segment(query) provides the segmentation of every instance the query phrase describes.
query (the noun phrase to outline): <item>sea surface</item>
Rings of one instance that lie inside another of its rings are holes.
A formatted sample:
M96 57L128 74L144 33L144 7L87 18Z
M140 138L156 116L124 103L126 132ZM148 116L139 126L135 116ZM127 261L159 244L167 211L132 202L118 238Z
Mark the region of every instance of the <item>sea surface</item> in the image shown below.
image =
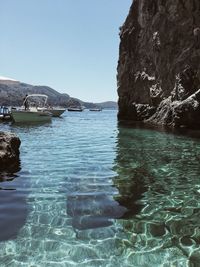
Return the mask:
M54 118L51 123L42 124L24 125L8 123L0 123L0 130L14 132L20 137L21 141L20 153L21 169L18 173L7 175L2 173L0 183L0 267L100 267L200 267L200 139L192 136L127 125L117 125L117 111L105 110L101 112L65 112L62 118Z

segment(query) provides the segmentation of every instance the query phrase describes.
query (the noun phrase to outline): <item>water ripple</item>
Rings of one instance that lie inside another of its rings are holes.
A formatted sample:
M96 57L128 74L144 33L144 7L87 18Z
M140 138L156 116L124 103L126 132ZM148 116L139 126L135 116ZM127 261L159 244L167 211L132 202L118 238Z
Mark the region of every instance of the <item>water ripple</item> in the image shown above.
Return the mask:
M200 156L200 140L147 129L121 127L117 126L116 111L104 111L100 113L94 113L87 111L80 113L66 113L62 119L56 119L46 125L37 125L25 126L6 124L1 125L3 130L9 130L17 133L22 141L21 150L21 170L16 174L2 178L0 185L0 222L1 227L0 240L0 261L2 267L6 266L17 267L21 266L32 267L48 266L59 267L77 266L132 267L173 267L199 266L200 258L200 233L199 226L200 206L199 202L200 194L200 184L199 180L200 172L199 162Z

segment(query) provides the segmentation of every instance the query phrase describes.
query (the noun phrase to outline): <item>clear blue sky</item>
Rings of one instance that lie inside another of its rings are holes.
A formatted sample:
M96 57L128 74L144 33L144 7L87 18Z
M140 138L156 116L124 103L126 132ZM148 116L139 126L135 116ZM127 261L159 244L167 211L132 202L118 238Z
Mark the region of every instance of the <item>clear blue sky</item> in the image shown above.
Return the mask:
M84 101L97 102L109 100L117 100L116 72L119 49L119 28L124 22L129 10L132 0L0 0L0 30L1 34L0 49L0 76L5 76L28 83L38 85L47 85L61 92L67 93L71 96L79 98Z

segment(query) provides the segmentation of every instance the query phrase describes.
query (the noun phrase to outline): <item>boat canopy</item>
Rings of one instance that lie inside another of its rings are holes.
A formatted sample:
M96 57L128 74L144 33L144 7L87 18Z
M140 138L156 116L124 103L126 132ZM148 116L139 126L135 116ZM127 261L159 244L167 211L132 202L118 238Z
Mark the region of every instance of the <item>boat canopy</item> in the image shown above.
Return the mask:
M48 96L44 94L29 94L31 95L27 95L24 101L24 102L29 98L34 97L32 98L37 97L45 98L44 103L45 106L48 98Z
M29 96L28 94L26 98L33 97L41 97L48 98L48 96L44 94L30 94Z

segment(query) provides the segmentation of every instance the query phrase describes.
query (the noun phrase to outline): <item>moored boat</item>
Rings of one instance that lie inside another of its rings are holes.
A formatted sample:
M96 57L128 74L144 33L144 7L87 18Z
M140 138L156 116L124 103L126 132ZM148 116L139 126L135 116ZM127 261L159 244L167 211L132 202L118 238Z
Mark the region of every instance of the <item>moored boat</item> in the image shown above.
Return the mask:
M69 111L82 112L84 109L81 107L70 107L66 109Z
M24 108L17 109L13 109L12 107L11 113L12 117L15 122L35 122L50 121L52 116L54 117L58 117L62 115L65 111L66 109L58 107L50 107L47 103L48 96L43 94L30 94L32 95L27 95L24 100Z
M11 115L14 122L21 122L19 123L26 122L46 122L51 121L52 115L53 114L45 110L45 108L46 102L48 97L46 95L38 94L33 94L31 95L27 95L24 100L24 107L20 108L12 108L11 111ZM37 102L35 101L29 103L32 97L33 98L32 101L35 97L39 102L39 105L42 105L42 107L37 107Z
M100 108L92 108L88 110L92 111L102 111L102 109Z

